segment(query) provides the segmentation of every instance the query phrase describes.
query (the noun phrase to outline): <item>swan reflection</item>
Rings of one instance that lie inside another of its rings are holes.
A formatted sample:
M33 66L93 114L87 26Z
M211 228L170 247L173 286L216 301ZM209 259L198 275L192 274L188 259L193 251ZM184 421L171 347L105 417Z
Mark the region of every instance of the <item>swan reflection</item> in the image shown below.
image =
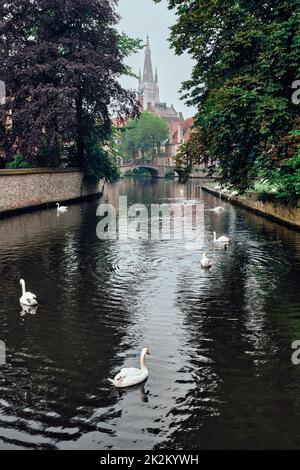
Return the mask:
M36 315L37 313L38 305L29 306L27 305L22 305L21 303L22 311L20 312L20 316L23 317L27 315Z
M149 399L148 400L149 390L145 391L145 386L147 382L147 380L146 380L142 383L134 386L121 388L113 387L112 391L111 392L110 397L117 397L115 396L121 397L125 394L128 393L135 392L139 390L140 392L140 397L142 402L148 403Z

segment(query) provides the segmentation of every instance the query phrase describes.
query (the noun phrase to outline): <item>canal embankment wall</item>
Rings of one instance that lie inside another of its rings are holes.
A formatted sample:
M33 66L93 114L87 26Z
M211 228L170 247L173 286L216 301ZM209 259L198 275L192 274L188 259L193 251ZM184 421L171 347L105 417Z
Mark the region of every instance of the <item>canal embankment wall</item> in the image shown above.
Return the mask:
M96 184L87 182L82 173L78 168L56 169L35 168L32 169L0 170L0 217L26 211L53 205L58 202L70 203L79 200L100 196L102 192L103 183Z
M222 192L214 188L207 186L202 186L203 190L232 203L243 207L257 214L265 217L269 219L293 228L300 230L300 201L296 207L291 205L285 205L276 200L276 196L270 194L266 202L259 200L258 194L254 192L247 193L246 195L232 196L228 193Z

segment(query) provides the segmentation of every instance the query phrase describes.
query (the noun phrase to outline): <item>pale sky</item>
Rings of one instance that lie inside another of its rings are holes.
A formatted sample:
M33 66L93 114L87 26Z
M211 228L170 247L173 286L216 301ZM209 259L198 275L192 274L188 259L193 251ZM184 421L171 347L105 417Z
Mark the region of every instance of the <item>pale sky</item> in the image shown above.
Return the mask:
M158 68L159 83L160 91L160 100L167 103L169 106L173 104L177 111L182 111L186 118L195 114L195 109L187 106L181 101L179 92L182 81L189 79L192 67L192 61L187 55L181 56L176 56L170 46L168 41L169 33L169 28L176 20L174 12L167 9L167 2L164 0L159 4L155 4L152 0L119 0L119 4L118 11L122 18L119 29L131 37L137 37L143 39L146 43L146 36L149 35L152 54L152 59L153 69ZM140 67L143 71L144 53L143 49L138 54L131 56L127 61L137 75ZM138 85L137 80L126 77L122 81L122 85L128 88L136 89Z

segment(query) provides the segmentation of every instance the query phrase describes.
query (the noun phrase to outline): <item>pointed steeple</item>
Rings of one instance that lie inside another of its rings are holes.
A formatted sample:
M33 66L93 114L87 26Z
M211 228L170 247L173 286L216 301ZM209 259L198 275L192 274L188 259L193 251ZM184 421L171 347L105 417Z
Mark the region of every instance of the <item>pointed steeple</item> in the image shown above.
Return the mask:
M143 82L150 82L150 83L154 81L153 77L153 73L151 55L151 51L150 47L149 36L147 36L147 42L145 52L145 57L143 75Z
M152 65L150 43L148 35L145 50L145 55L144 64L143 75L139 74L139 85L138 92L139 96L143 97L143 110L147 109L149 104L155 104L160 102L159 95L158 76L157 69L155 72L155 79L154 77Z

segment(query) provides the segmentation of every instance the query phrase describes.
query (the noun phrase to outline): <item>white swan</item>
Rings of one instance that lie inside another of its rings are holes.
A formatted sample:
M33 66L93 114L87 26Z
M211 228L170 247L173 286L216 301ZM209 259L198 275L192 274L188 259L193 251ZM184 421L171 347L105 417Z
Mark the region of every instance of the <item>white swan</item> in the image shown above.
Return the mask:
M214 232L214 243L221 244L221 245L225 245L227 246L231 241L231 240L228 236L224 236L224 235L218 238L217 237L216 232Z
M146 380L148 376L148 370L145 364L145 355L150 354L148 348L144 348L141 353L141 360L140 358L141 369L133 368L124 368L112 379L108 379L110 383L119 388L125 387L129 387L140 383Z
M225 210L224 206L218 206L212 209L211 210L211 211L219 213L222 212L226 211Z
M228 200L230 200L234 197L238 196L239 194L239 192L235 190L231 192L228 198Z
M26 292L25 283L26 282L22 279L21 278L20 283L22 287L22 296L20 299L20 304L23 305L29 306L33 306L38 304L36 299L36 295L33 294L29 292Z
M203 257L201 261L201 266L204 268L208 268L212 267L212 261L211 259L207 257L207 253L205 251L203 254Z
M56 205L57 207L57 211L60 212L65 212L69 209L68 208L67 206L60 206L60 204L58 203Z

